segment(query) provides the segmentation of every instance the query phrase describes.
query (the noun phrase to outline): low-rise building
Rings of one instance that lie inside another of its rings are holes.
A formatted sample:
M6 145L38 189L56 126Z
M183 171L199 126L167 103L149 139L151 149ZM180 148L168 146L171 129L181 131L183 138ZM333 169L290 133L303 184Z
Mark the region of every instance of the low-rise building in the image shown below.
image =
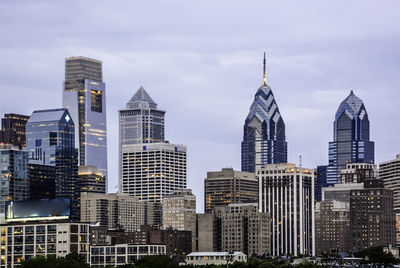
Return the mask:
M231 254L227 252L193 252L186 256L186 264L195 266L198 265L225 265L228 263L241 262L245 262L247 261L247 257L244 253L240 252L235 252Z

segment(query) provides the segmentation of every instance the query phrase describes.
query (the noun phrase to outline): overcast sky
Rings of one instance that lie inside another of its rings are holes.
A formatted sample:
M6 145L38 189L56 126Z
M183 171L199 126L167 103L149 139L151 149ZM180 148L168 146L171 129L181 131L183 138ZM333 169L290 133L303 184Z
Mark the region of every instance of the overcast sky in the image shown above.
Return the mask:
M191 1L13 1L0 1L0 113L20 113L30 115L34 109L61 108L65 56L86 56L103 61L103 76L107 89L107 102L109 191L117 191L118 110L123 108L139 87L143 86L151 96L166 113L166 138L172 143L186 144L188 148L188 187L193 189L197 197L197 210L203 211L203 181L207 172L229 167L240 170L240 145L243 133L243 124L255 94L262 81L262 52L267 51L267 80L273 91L286 126L289 162L298 164L298 154L303 155L303 166L312 168L328 162L328 142L333 140L332 126L336 109L351 89L364 101L371 123L371 138L375 143L375 158L377 163L394 158L400 151L400 74L400 1L215 1Z

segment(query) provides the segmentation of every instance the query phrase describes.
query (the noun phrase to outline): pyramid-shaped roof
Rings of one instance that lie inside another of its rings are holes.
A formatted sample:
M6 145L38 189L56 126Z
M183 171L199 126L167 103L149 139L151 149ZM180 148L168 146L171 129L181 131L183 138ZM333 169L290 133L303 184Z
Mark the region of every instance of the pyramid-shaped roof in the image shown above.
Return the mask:
M142 86L138 89L138 90L130 100L128 103L128 104L132 104L136 102L146 102L150 103L155 104L155 103L150 96L145 90Z
M336 118L338 118L344 111L348 114L350 118L354 118L358 116L363 117L365 113L366 115L366 110L362 100L354 94L353 90L351 90L349 95L346 99L342 101L338 109L336 114Z

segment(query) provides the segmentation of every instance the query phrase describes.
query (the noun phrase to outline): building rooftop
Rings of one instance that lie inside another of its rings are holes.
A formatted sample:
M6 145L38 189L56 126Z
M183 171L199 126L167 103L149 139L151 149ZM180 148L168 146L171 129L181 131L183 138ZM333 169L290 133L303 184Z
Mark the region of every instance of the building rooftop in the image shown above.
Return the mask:
M61 108L59 109L37 110L33 112L28 122L29 123L45 122L52 121L59 121L67 110L66 108ZM72 119L68 113L66 116L67 121L71 120L72 122Z

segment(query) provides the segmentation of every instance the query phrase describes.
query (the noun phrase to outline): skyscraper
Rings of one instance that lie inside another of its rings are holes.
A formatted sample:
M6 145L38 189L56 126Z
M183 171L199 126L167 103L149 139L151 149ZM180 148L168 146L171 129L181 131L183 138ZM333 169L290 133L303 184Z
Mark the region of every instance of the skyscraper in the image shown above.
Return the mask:
M340 104L335 116L333 142L329 142L329 164L327 170L327 183L332 184L337 183L340 179L340 171L345 168L347 163L374 163L374 142L370 141L370 125L367 112L362 100L357 97L351 89L350 95Z
M265 72L265 52L264 54L264 75L262 84L255 94L255 98L250 108L250 111L245 121L244 130L243 141L241 145L241 161L242 171L250 172L254 172L265 164L282 163L287 163L287 144L285 136L285 125L271 89L267 84Z
M102 62L84 57L68 57L65 63L65 78L63 94L63 107L67 108L75 124L75 146L79 151L79 165L93 166L97 166L102 174L107 178L107 140L106 117L106 109L105 84L102 79Z
M29 118L29 116L17 114L9 113L11 114L5 114L1 121L2 123L2 128L0 132L0 143L5 144L9 144L15 146L21 149L26 146L26 140L25 136L26 128L26 124Z
M72 200L72 215L78 215L77 204L77 178L78 174L77 151L75 147L75 125L67 109L55 109L34 111L31 116L26 127L27 147L29 163L37 165L46 165L55 166L56 171L55 186L55 198L67 198Z

